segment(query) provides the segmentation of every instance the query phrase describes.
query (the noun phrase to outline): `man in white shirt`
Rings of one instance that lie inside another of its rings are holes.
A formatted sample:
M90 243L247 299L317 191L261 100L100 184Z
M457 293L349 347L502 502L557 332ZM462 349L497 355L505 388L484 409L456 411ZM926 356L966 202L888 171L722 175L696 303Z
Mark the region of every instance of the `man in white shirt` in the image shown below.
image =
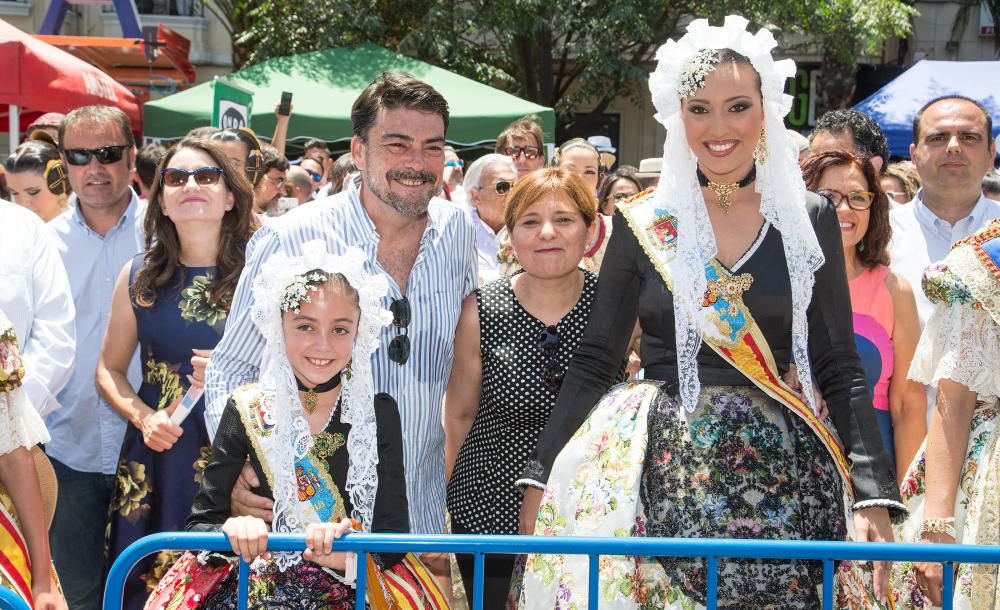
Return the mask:
M517 169L511 157L499 154L487 154L473 162L466 171L463 187L468 196L470 213L475 227L479 285L485 284L499 276L499 262L497 256L499 245L498 235L504 225L504 215L508 197L517 177Z
M992 121L987 110L979 102L959 96L945 96L928 102L915 116L910 154L922 182L922 187L912 202L893 209L890 214L893 237L890 246L891 269L914 285L921 327L925 324L934 307L919 288L923 272L929 264L943 259L951 249L952 244L972 234L1000 215L1000 204L983 196L982 179L991 168L997 151L991 137Z
M0 297L0 308L13 325L25 365L25 377L21 386L33 406L43 418L60 407L56 397L69 380L73 369L76 342L75 309L68 279L52 236L39 217L25 208L0 199L0 278L4 279Z
M115 278L127 262L146 249L141 229L146 206L129 186L137 154L129 118L118 108L106 106L85 106L70 112L60 130L60 150L74 194L69 199L69 209L46 225L51 230L68 277L76 310L76 364L72 377L58 396L60 408L45 418L52 440L44 447L55 471L60 491L50 533L52 555L68 604L74 610L99 610L102 606L103 544L126 421L98 396L94 381L96 365L108 319ZM133 356L128 378L136 388L141 378L137 356Z

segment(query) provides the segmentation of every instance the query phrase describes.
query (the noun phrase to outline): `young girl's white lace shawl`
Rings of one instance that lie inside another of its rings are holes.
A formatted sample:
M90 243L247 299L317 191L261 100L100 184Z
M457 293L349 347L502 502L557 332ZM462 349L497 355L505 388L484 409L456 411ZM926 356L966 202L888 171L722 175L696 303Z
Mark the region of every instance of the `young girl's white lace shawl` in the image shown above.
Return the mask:
M381 300L390 290L384 276L368 274L364 268L366 257L360 249L350 247L341 255L330 254L321 240L303 244L303 256L289 256L282 252L276 253L265 262L253 288L255 300L251 316L266 342L262 356L260 384L263 392L274 401L271 411L274 425L270 434L261 439L261 445L272 470L274 500L272 530L278 532L302 532L309 521L307 506L297 500L297 484L294 476L295 462L309 451L313 443L305 413L298 396L297 384L286 355L282 327L282 300L287 288L302 274L315 269L342 274L359 295L360 315L359 327L353 350L350 375L343 375L341 398L341 422L352 425L348 441L349 465L346 486L353 508L352 516L361 521L366 531L370 529L378 481L377 476L378 453L371 358L378 347L380 329L392 321L392 315L381 306ZM277 564L282 570L299 562L302 556L297 553L275 554Z
M811 301L814 273L825 261L805 207L806 191L798 163L798 152L783 126L783 118L791 108L792 98L784 93L785 80L795 75L793 60L774 61L770 53L777 44L772 34L764 28L752 36L746 29L748 22L744 17L727 16L722 27L711 27L705 19L692 21L684 38L667 42L657 52L658 64L649 81L653 102L657 110L656 118L666 129L662 170L655 198L655 206L669 210L677 217L679 226L678 254L682 264L677 265L673 279L676 339L681 399L686 409L693 411L700 388L696 357L701 344L698 314L706 287L704 263L717 252L715 238L696 175L696 157L688 146L681 114L681 92L690 77L683 78L704 49L729 49L748 57L761 79L767 151L766 163L756 165L756 189L761 195L761 215L781 232L790 279L793 303L792 352L805 398L815 411L808 348L806 311Z

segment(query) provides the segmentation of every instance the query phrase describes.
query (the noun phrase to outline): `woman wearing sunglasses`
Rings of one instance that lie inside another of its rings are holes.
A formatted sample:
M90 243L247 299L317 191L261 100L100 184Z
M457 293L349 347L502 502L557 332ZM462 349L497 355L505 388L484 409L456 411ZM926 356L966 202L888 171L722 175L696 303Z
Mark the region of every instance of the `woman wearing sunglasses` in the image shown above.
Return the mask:
M455 361L446 395L445 412L447 497L453 533L517 534L521 492L514 486L554 405L566 366L582 335L595 293L596 275L579 268L580 260L596 228L596 201L591 190L576 173L563 168L548 168L532 172L520 179L511 191L503 219L523 271L511 277L502 277L480 288L466 299L457 329ZM485 608L502 608L509 588L514 556L488 555L486 561ZM471 592L473 563L471 556L457 556L467 592Z
M887 248L891 235L889 220L889 202L871 165L851 153L832 151L812 157L804 164L803 173L807 187L830 199L836 206L852 303L854 335L884 444L900 481L926 435L926 395L922 384L906 379L920 334L915 298L907 281L889 270Z
M163 159L151 190L145 221L145 238L151 248L124 267L115 286L110 317L96 374L97 387L106 401L131 423L123 441L115 490L112 495L109 563L136 539L155 532L183 530L212 444L204 424L202 400L198 400L189 416L178 425L169 418L190 385L202 386L209 354L222 335L233 294L243 268L245 247L252 233L252 189L245 176L216 144L196 139L184 139ZM165 553L139 562L126 580L125 608L141 608L150 588L169 566L171 554ZM129 377L130 361L137 346L142 370L141 384L136 391Z

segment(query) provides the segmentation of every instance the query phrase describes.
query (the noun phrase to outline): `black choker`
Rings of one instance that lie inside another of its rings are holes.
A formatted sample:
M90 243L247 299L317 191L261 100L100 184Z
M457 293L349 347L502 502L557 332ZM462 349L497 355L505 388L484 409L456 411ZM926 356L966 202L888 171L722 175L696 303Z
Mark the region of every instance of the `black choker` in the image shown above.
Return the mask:
M313 388L309 388L303 384L296 375L296 381L298 390L306 393L303 402L303 406L307 413L312 414L316 408L319 394L325 393L337 388L341 382L341 373L339 372L327 382L317 385Z
M756 164L754 164L747 175L743 179L738 182L730 183L722 183L710 181L700 168L696 169L697 176L700 186L709 188L714 192L718 199L718 205L728 214L732 206L730 196L739 189L749 185L756 179Z

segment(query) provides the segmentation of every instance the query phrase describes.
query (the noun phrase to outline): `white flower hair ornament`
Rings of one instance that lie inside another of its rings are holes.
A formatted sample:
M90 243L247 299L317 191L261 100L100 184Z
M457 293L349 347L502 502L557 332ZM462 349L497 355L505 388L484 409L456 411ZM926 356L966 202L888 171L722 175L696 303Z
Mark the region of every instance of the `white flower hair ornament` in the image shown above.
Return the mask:
M377 442L372 365L372 356L379 346L379 332L392 321L392 314L381 305L390 285L384 276L367 272L365 268L367 257L360 249L352 247L339 254L331 254L323 241L311 241L303 245L300 257L278 252L265 261L253 286L254 303L251 316L266 342L262 356L260 384L266 396L273 401L270 410L273 426L270 433L261 438L261 446L273 471L274 485L273 531L297 532L315 519L309 506L298 501L295 462L309 452L313 443L304 409L299 398L295 376L286 356L282 325L283 312L297 310L302 302L310 300L310 293L326 282L327 274L341 274L358 293L360 317L350 365L350 374L343 374L341 396L341 421L352 426L347 444L349 464L346 486L353 508L352 516L362 522L365 530L370 530L377 486ZM275 554L279 568L284 569L301 561L300 553Z
M798 163L798 151L785 129L783 119L792 106L792 98L784 93L785 81L795 75L795 63L790 59L775 61L770 54L777 44L772 33L763 28L753 35L747 29L748 21L741 16L729 15L721 27L710 26L706 19L693 20L683 38L665 43L657 52L657 67L648 80L657 118L667 132L663 153L663 166L653 205L668 210L678 218L678 264L672 265L678 366L682 404L690 411L695 408L700 390L696 357L701 344L700 311L707 284L703 265L717 253L716 241L696 174L697 160L687 143L682 114L683 102L704 85L705 78L718 64L717 50L728 49L747 57L760 78L767 157L756 161L756 191L761 194L760 212L768 223L781 232L793 297L792 352L805 398L815 411L809 359L806 312L812 297L814 273L825 261L805 206L806 191Z

